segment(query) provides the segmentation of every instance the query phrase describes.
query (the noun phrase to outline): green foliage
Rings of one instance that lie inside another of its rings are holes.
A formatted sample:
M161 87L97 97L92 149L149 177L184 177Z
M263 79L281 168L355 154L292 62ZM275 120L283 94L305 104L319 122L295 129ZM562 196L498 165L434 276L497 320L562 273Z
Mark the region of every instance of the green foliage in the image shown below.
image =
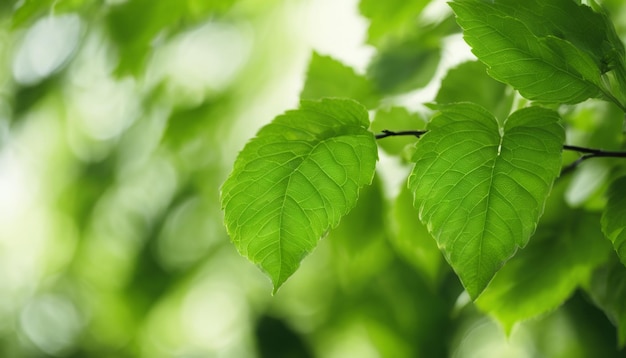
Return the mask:
M453 0L448 3L425 0L363 0L341 7L330 1L283 0L259 1L225 0L0 0L0 293L0 357L283 357L624 357L626 353L626 154L624 126L626 107L626 2L618 0Z
M613 181L607 194L608 198L608 202L604 211L602 218L602 228L605 234L611 241L621 261L626 265L626 181L626 177L621 177Z
M364 0L359 3L359 9L364 16L370 19L370 25L368 31L368 42L374 44L379 43L386 38L395 38L402 37L413 31L416 22L421 12L431 0L411 0L407 1L399 0L384 1L368 0Z
M419 208L420 218L426 225L473 299L477 298L498 270L521 247L525 246L535 229L553 182L559 173L564 135L557 113L538 107L531 107L517 111L504 121L499 121L480 106L472 104L442 106L440 114L432 118L428 126L429 131L418 143L414 159L415 165L409 180L409 186L415 195L415 205Z
M450 70L442 80L440 89L435 99L436 103L445 104L460 102L471 102L493 110L493 114L498 118L506 118L511 110L513 97L507 89L506 85L496 81L492 77L485 76L486 68L483 64L477 61L471 61L462 64Z
M489 74L497 80L510 84L528 99L564 103L577 103L592 97L602 97L613 100L624 107L624 98L615 98L603 80L603 76L610 71L623 72L624 45L613 36L614 30L604 17L585 6L576 4L570 0L559 0L548 3L541 1L500 1L493 3L480 0L458 0L450 4L456 13L458 22L464 30L464 38L472 48L475 55L489 67ZM548 17L551 21L542 21Z
M368 67L368 74L381 92L386 93L400 93L424 86L429 83L437 68L441 58L440 51L439 36L433 34L437 29L425 28L417 34L411 34L399 40L390 41L382 45Z
M287 112L259 131L256 138L247 144L238 157L233 171L222 188L222 205L225 212L225 222L230 235L239 252L261 267L273 279L275 291L293 274L306 254L314 248L322 234L339 223L340 218L353 208L357 200L359 187L371 183L377 158L375 141L372 134L366 130L369 124L366 111L362 106L351 100L327 99L320 102L303 101L299 110Z
M508 333L517 322L546 313L560 306L579 286L587 284L594 269L608 258L608 243L603 239L597 216L579 212L569 212L565 220L555 223L540 225L529 246L517 255L498 272L492 282L475 303L480 309L498 319Z
M605 265L595 272L590 289L590 294L598 306L603 310L618 329L618 340L621 347L626 346L626 301L623 299L626 294L626 268L615 259L610 261Z
M591 114L580 104L580 112L560 108L594 98L612 103L621 112L626 111L625 50L609 17L593 3L594 9L574 1L457 0L450 3L465 39L480 62L471 60L449 70L442 80L434 102L427 105L435 111L424 131L422 115L397 106L378 108L379 103L393 102L392 94L403 93L425 86L440 62L442 37L454 32L447 20L427 24L420 12L429 2L418 1L382 3L362 0L359 11L369 19L368 42L378 47L365 77L328 56L313 54L301 98L349 97L376 111L370 129L381 138L407 136L403 138L385 139L378 144L387 154L407 160L412 167L407 184L391 205L389 241L396 252L436 291L446 276L444 257L479 310L497 319L510 335L515 324L556 310L581 287L588 288L599 306L617 323L623 345L623 308L617 304L617 296L597 283L607 279L599 273L610 258L609 237L624 265L625 179L614 180L608 191L606 204L598 196L608 169L582 167L571 183L563 182L550 203L544 221L540 221L553 185L563 168L574 169L583 161L597 156L626 157L624 153L609 155L602 151L579 149L585 157L562 156L563 149L576 149L566 145L564 125L580 141L619 147L624 139L615 137L615 115L590 125L589 115L597 114L600 105L591 105ZM262 211L254 208L249 215L237 206L229 207L231 192L244 193L256 182L264 182L260 174L242 169L246 163L264 159L249 148L264 135L262 130L241 154L224 188L226 224L238 249L256 263L264 261L246 250L251 242L260 241L263 248L271 247L259 233L264 224L255 220ZM278 278L270 272L276 288L298 266L298 256L311 250L324 231L338 222L338 217L311 231L309 224L299 230L271 231L275 242L308 242L296 255L277 259L274 266L288 265L288 275ZM368 220L362 229L346 223L330 239L380 236L380 230L369 226L380 214L380 203L370 203L371 212L361 207L353 214ZM589 172L602 178L587 192L577 193ZM241 207L255 206L257 195L244 195L240 200ZM317 113L302 112L302 120L314 129ZM301 213L301 208L269 207L270 211ZM589 208L573 210L566 204L586 202ZM359 258L364 249L351 244L348 249ZM238 228L249 217L254 231ZM357 195L343 195L335 203L341 204ZM332 109L336 100L326 99L326 110ZM604 206L601 226L597 208ZM330 124L319 117L321 129ZM546 107L531 104L528 100L542 102ZM355 193L367 180L353 186ZM316 192L313 185L303 192ZM515 89L524 98L516 100ZM408 24L418 24L419 32ZM327 170L319 166L320 176Z
M436 244L429 233L425 225L415 218L419 216L413 205L413 196L408 187L404 187L396 199L392 212L392 216L389 220L393 223L394 231L390 239L391 243L396 249L399 255L405 259L408 263L415 266L418 271L433 287L437 287L441 280L446 269L443 257Z
M319 99L325 97L342 97L351 98L359 102L369 108L374 108L378 106L379 96L372 83L365 76L359 75L351 68L328 56L323 56L314 52L311 59L307 73L306 82L300 96L301 99Z

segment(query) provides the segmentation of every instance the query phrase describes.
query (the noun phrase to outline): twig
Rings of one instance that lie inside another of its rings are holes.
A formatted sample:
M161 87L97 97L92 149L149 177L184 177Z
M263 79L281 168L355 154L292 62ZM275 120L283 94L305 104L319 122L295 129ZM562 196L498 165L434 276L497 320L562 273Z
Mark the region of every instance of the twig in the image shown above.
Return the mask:
M565 167L561 170L561 176L568 173L572 171L579 165L584 161L591 158L603 157L626 158L626 152L612 151L606 151L599 149L588 148L568 145L564 145L563 150L575 151L584 154L575 161L571 163Z
M592 158L605 157L626 158L626 152L618 151L607 151L599 149L581 147L570 145L564 145L562 150L574 151L584 154L561 170L561 176L572 171L585 160ZM375 139L380 139L395 136L414 136L419 138L428 131L424 130L394 131L388 130L384 130L380 133L375 135Z
M419 138L428 131L424 130L418 130L402 131L398 131L382 130L382 133L374 135L376 139L380 139L393 136L414 136L418 138Z

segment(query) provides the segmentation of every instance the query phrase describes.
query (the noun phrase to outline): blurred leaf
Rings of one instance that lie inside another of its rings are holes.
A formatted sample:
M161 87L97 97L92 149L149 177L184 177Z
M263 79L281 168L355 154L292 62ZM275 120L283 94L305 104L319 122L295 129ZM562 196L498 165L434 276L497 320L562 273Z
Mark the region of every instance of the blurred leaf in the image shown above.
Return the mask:
M11 18L11 24L12 28L26 27L36 20L42 17L51 15L52 14L57 15L68 12L79 11L83 12L84 9L90 8L91 5L95 5L96 1L92 0L65 0L61 1L55 0L26 0L22 1L15 1L13 15ZM0 11L5 3L4 0L0 6Z
M70 209L80 230L85 230L90 221L93 210L100 198L114 182L115 164L114 156L109 156L97 162L84 163L79 169L79 174L74 185L68 187L64 196L66 199L65 203L72 205Z
M603 86L601 75L610 70L606 63L612 62L616 52L624 51L622 44L612 44L604 31L609 25L605 23L604 18L586 6L580 6L569 0L559 0L548 5L541 1L535 0L522 2L509 0L492 3L480 0L456 0L450 4L457 15L457 21L464 29L464 38L472 48L475 55L489 67L489 74L498 80L510 84L528 99L569 103L577 103L591 97L602 97L610 99L610 94ZM551 21L543 21L547 17Z
M11 18L13 29L24 25L38 17L49 11L51 6L54 1L52 0L26 0L21 2L21 6L17 7L17 9L13 12L13 16ZM18 4L14 4L14 6Z
M259 348L260 357L267 358L293 358L298 357L302 358L313 357L303 338L283 321L270 316L264 315L259 320L256 326L255 333L257 340L257 344Z
M479 105L466 103L444 106L429 124L427 133L419 140L414 158L415 166L409 178L409 185L415 196L415 206L419 208L420 219L424 222L472 298L476 299L503 264L514 255L519 247L524 247L533 233L554 180L559 174L564 133L557 113L543 108L533 107L518 110L501 123Z
M608 200L602 216L602 229L604 233L610 240L613 244L614 248L623 264L626 265L626 180L626 176L622 176L613 181L607 194Z
M404 185L394 204L392 211L392 221L394 234L390 236L390 241L398 254L410 264L416 268L419 273L423 275L425 279L432 287L436 287L442 277L442 272L446 268L446 264L434 238L429 233L425 225L420 222L418 213L413 204L413 198L410 190Z
M493 280L475 303L483 311L495 317L509 333L516 322L536 316L554 309L562 304L579 286L587 283L595 267L605 261L611 248L604 239L600 229L598 217L580 212L571 212L564 215L565 219L554 225L540 225L529 245L506 264L495 276Z
M366 71L381 92L386 93L401 93L420 88L429 83L437 68L441 59L440 46L438 42L429 43L422 35L389 43L381 47L372 60Z
M32 86L18 86L14 92L13 113L12 119L19 120L22 116L24 114L28 112L39 102L48 95L58 89L60 75L58 74L46 78L42 81Z
M228 112L231 98L227 96L218 96L220 97L208 99L196 106L188 107L175 108L169 118L167 124L163 138L166 143L174 148L178 149L187 144L199 139L206 141L207 139L218 140L216 128L220 123L220 119L224 117Z
M385 229L386 223L384 217L385 208L386 210L380 179L375 175L372 184L365 187L359 192L359 199L355 207L341 220L340 224L329 233L329 238L335 246L341 249L347 255L357 255L364 251L369 247L378 243L384 242L383 237L386 231ZM362 266L358 270L365 270Z
M108 14L108 29L113 40L119 47L119 62L117 70L119 74L132 74L137 75L143 70L144 62L151 49L153 41L160 34L165 35L170 27L179 25L186 10L184 1L174 0L153 1L149 0L130 0L122 4L113 6Z
M431 0L391 0L387 1L367 0L361 0L359 6L360 13L371 21L368 31L368 43L373 44L379 44L384 37L391 37L395 38L402 37L407 33L412 31L416 27L418 18L421 12Z
M387 109L379 109L376 113L371 125L371 130L377 133L387 130L399 131L404 130L421 130L425 128L425 122L418 113L409 113L405 107L392 107ZM417 142L418 138L406 136L384 139L380 140L376 143L386 152L390 154L395 155L402 153L406 146L413 145Z
M209 1L193 0L164 0L160 1L144 0L129 0L124 3L112 6L107 16L108 27L110 35L119 48L119 62L117 70L118 74L130 74L138 75L144 68L145 61L158 37L162 36L167 37L180 28L191 25L206 18L210 14L219 14L227 12L238 0L213 0Z
M225 213L225 224L233 242L241 254L261 267L272 278L275 292L299 266L300 262L316 245L318 240L329 228L337 226L340 219L354 207L358 197L359 188L371 182L377 157L377 149L373 134L367 131L369 121L366 109L352 100L338 99L326 99L321 101L302 101L300 110L288 111L260 130L255 138L247 144L236 160L233 171L222 187L222 207Z
M187 8L188 13L197 19L204 16L208 14L222 14L226 12L232 8L239 0L213 0L209 1L201 0L186 0Z
M369 108L374 108L378 106L379 97L370 81L365 77L357 74L353 69L328 56L323 56L314 51L307 72L305 84L300 96L301 99L320 99L326 97L342 97L354 99Z
M601 308L617 328L619 346L623 349L626 345L626 300L623 298L626 297L626 268L616 258L607 265L597 270L593 277L589 291L590 294L595 303Z
M402 93L420 88L428 84L438 67L441 57L441 42L442 38L458 30L458 26L455 22L453 17L449 16L437 23L427 25L413 24L410 32L401 37L389 39L378 46L378 50L368 67L367 72L372 81L381 92L391 94Z
M506 118L510 111L513 99L513 95L506 92L507 86L493 79L487 75L487 70L485 65L477 61L471 61L463 63L449 71L442 81L441 86L435 100L438 104L446 104L458 102L472 102L482 106L493 110L494 115L498 118Z
M568 329L575 333L574 341L579 347L577 350L583 358L596 356L600 357L615 358L622 358L626 356L626 349L620 348L619 345L615 327L607 318L603 311L596 306L589 296L578 290L574 295L563 307L567 314L568 322ZM543 334L545 339L546 344L554 343L554 338L550 339L550 333L547 329L542 332L540 330L537 335ZM573 355L563 355L564 358L569 358ZM574 346L574 344L569 344L569 346Z
M387 208L383 196L381 182L378 176L374 176L372 184L363 188L360 192L356 206L343 218L338 226L329 232L328 238L333 248L336 276L342 287L357 290L361 287L370 285L370 280L388 265L393 256L385 238L387 224L384 214Z

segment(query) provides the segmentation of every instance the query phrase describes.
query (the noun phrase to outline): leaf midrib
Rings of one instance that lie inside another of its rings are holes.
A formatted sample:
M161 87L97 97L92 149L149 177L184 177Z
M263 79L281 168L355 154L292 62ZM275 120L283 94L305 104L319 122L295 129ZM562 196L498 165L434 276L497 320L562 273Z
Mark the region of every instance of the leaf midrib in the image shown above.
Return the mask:
M493 161L493 164L491 168L490 182L489 182L487 198L486 206L485 221L483 226L483 230L481 231L479 252L477 265L478 269L477 272L481 272L481 268L483 252L483 246L485 238L485 229L486 225L489 221L489 218L492 210L490 210L490 203L492 194L494 178L495 178L496 167L498 162L501 157L501 150L505 134L504 127L501 127L498 122L498 127L499 141L496 155Z
M318 147L330 140L350 136L350 134L341 134L343 135L330 136L320 140L315 144L312 145L311 149L305 154L299 157L295 157L294 159L299 158L301 159L300 163L294 168L288 176L287 182L280 209L279 218L280 216L279 225L278 251L280 260L280 268L278 272L278 279L280 280L284 264L282 257L283 255L283 221L285 210L285 205L287 197L287 194L290 190L291 181L295 173L298 172L301 167L310 157L312 153L316 151ZM342 187L334 181L323 169L321 172L332 180L337 186ZM317 191L316 192L322 197L322 201L324 201L323 195ZM273 187L281 182L277 182Z

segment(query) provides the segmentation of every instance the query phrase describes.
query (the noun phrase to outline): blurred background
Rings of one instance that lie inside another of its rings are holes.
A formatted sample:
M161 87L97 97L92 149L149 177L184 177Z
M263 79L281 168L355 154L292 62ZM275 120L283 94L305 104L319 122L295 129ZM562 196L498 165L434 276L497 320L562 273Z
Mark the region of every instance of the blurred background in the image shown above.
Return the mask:
M362 194L359 204L304 262L300 270L272 297L270 280L236 252L223 227L218 193L239 150L256 131L286 109L296 108L313 51L333 57L363 73L386 80L385 68L405 65L419 70L413 83L381 82L381 90L395 95L392 100L415 109L432 99L444 69L469 57L444 1L392 1L369 14L358 0L0 0L0 357L505 357L616 357L615 329L602 314L578 294L563 307L542 318L518 326L508 339L494 321L477 312L438 253L415 252L422 264L403 259L403 237L428 237L418 225L412 231L399 233L393 222L416 220L408 192L392 190L405 180L406 168L381 155L382 174ZM419 23L446 32L442 43L411 35L399 46L386 48L384 58L374 25L383 21L401 25ZM421 44L418 52L403 52L411 41ZM623 14L623 6L616 0L612 10Z

